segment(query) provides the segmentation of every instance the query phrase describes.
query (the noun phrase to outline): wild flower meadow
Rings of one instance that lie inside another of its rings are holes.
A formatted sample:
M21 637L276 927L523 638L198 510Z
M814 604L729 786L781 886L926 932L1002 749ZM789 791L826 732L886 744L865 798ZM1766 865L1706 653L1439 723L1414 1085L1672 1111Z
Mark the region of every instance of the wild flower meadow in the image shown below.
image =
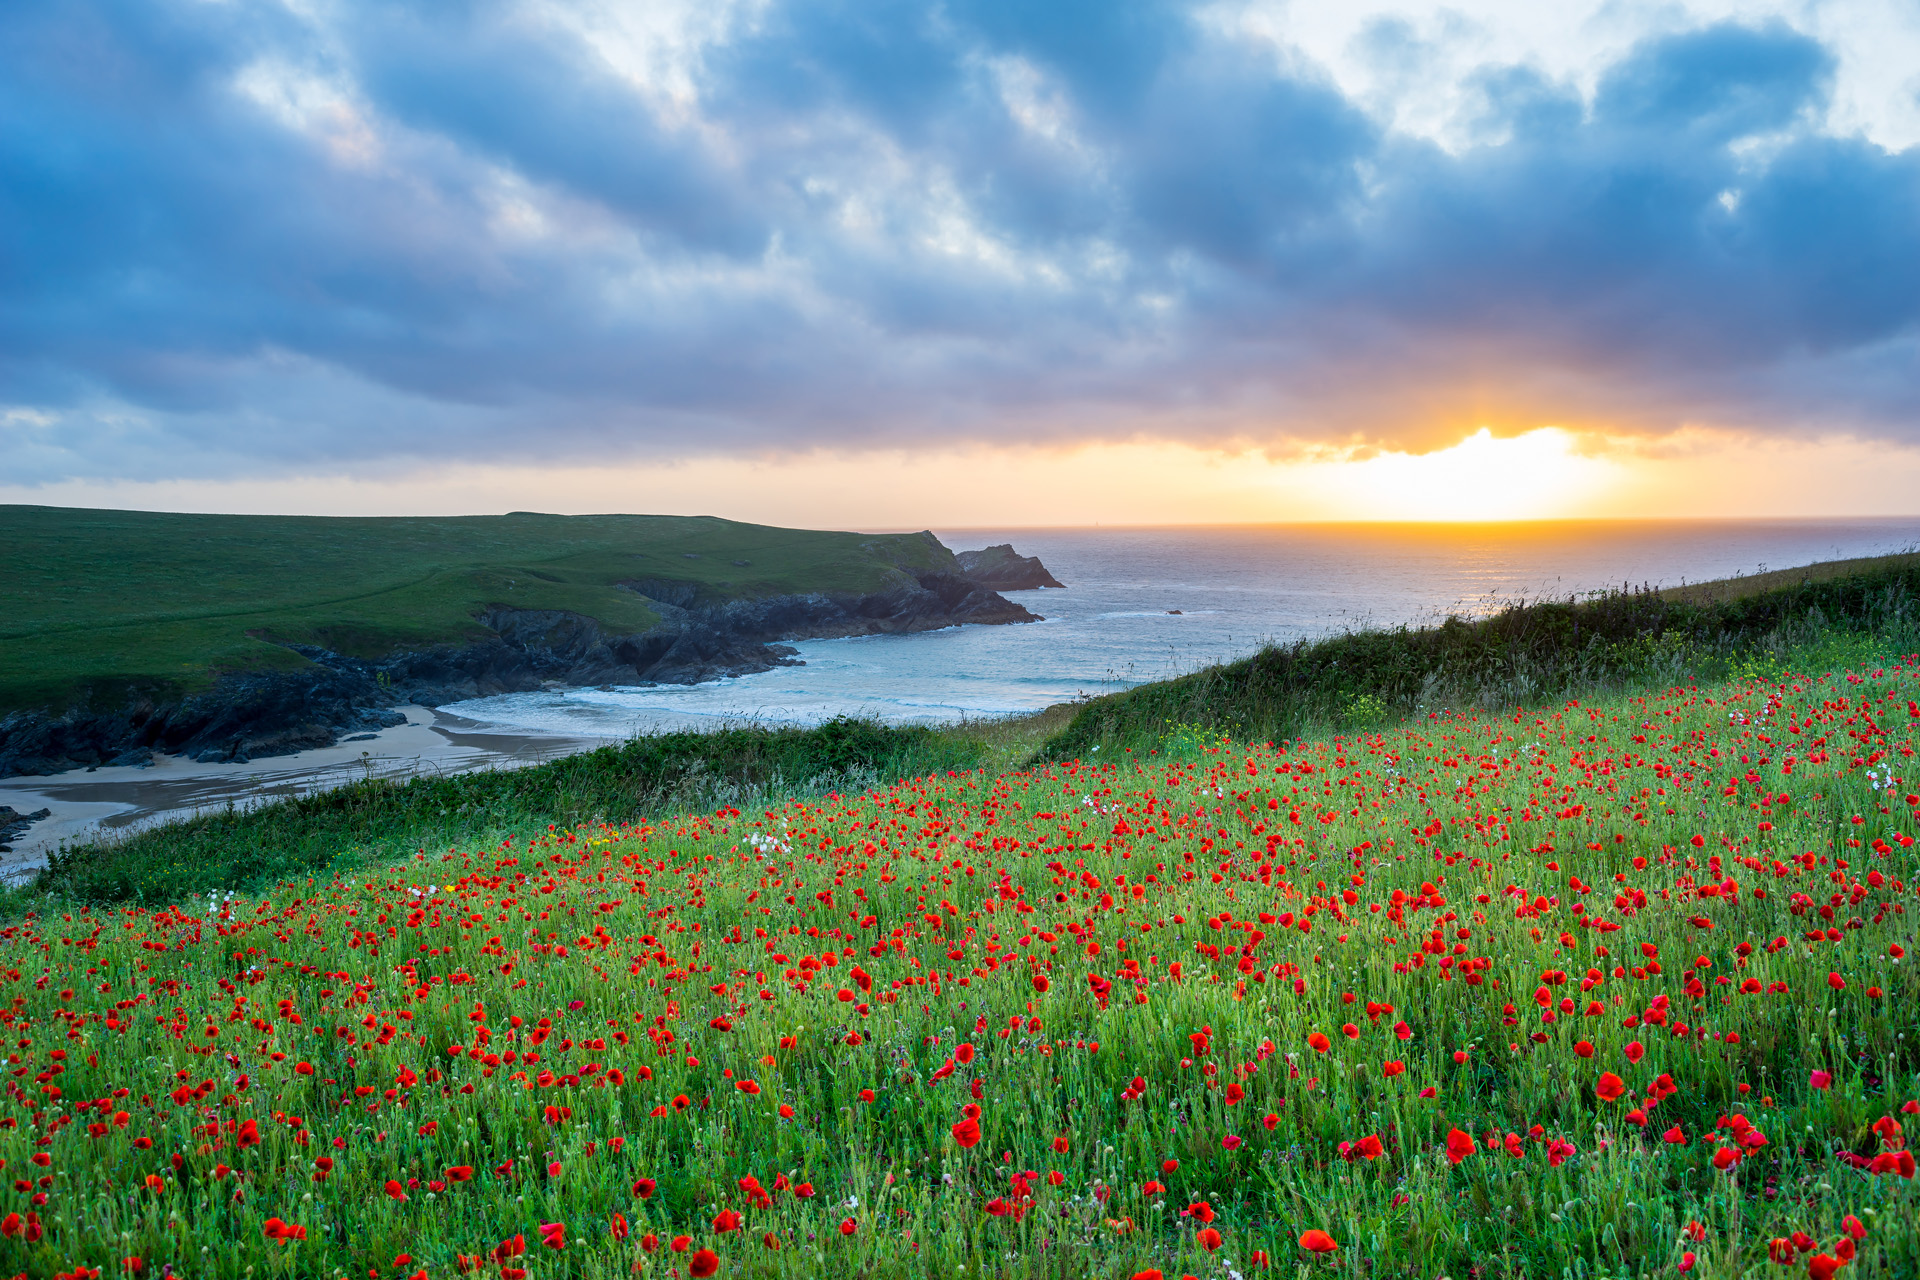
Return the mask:
M0 1273L33 1276L795 1276L1736 1276L1911 1276L1920 1271L1909 1127L1920 1123L1913 943L1920 669L1910 664L1829 676L1792 676L1500 715L1439 715L1366 736L1273 745L1196 742L1001 776L950 773L850 796L646 826L552 830L494 847L430 851L379 874L148 908L69 910L0 928L8 1080L0 1114Z

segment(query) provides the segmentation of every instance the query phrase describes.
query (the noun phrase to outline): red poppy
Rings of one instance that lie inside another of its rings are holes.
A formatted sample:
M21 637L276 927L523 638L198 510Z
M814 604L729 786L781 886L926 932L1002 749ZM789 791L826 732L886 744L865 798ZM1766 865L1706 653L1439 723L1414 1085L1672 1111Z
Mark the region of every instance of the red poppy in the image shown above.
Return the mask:
M1608 1072L1601 1075L1595 1087L1596 1096L1603 1101L1615 1101L1625 1094L1625 1082L1615 1074Z
M701 1249L689 1259L688 1274L696 1280L704 1280L715 1275L719 1268L719 1256L709 1249Z
M980 1127L977 1120L969 1117L954 1124L951 1128L952 1136L961 1147L970 1149L979 1143L981 1135Z
M1309 1229L1299 1237L1299 1247L1311 1253L1321 1254L1335 1252L1340 1247L1327 1232L1319 1229Z
M1224 1239L1217 1230L1211 1227L1204 1227L1197 1233L1196 1240L1203 1248L1210 1252L1219 1249Z

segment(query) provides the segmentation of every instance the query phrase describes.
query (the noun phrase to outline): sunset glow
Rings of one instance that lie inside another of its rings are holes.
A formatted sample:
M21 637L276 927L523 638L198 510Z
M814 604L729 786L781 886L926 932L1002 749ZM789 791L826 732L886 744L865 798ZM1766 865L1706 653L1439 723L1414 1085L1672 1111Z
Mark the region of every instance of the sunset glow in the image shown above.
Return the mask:
M1467 521L1537 519L1592 509L1623 483L1628 473L1620 464L1575 453L1570 435L1554 427L1510 438L1497 438L1484 427L1455 446L1425 454L1381 453L1363 460L1307 464L1305 477L1288 476L1289 483L1325 487L1333 504L1360 520Z
M0 486L0 501L160 510L282 512L317 514L452 514L520 509L583 513L639 509L815 527L914 528L928 527L1646 518L1790 517L1829 514L1839 493L1854 515L1908 512L1920 487L1920 450L1842 437L1809 441L1756 441L1729 433L1691 432L1658 446L1600 438L1592 454L1569 431L1547 428L1506 439L1479 432L1454 445L1425 454L1385 452L1358 459L1274 457L1253 449L1219 450L1153 441L1024 450L976 446L927 451L826 451L699 456L649 465L517 468L458 463L401 471L332 472L258 481L73 482L39 487Z

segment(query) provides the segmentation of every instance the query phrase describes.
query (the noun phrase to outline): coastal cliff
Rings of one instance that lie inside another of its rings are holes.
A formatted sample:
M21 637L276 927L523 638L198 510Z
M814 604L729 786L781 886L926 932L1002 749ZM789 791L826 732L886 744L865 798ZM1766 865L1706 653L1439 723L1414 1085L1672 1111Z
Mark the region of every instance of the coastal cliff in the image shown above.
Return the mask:
M688 684L755 673L799 662L789 640L916 632L966 624L1013 624L1041 619L967 574L939 547L951 568L900 567L880 590L785 593L753 598L727 597L703 582L656 577L619 581L660 620L643 631L622 631L576 611L491 605L474 618L484 632L464 642L403 649L374 658L347 655L319 645L280 641L306 661L296 669L224 674L207 690L174 700L139 700L109 710L19 711L0 719L0 776L42 775L101 765L144 764L158 752L207 761L245 761L334 744L342 736L402 724L399 704L431 705L553 686Z

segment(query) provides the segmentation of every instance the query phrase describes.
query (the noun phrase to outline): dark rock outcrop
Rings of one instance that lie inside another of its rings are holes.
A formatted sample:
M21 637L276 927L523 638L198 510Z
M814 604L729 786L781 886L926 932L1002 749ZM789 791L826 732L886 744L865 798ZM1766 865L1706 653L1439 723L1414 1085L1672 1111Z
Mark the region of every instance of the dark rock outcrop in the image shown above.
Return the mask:
M385 728L404 722L404 716L390 709L395 700L371 678L352 679L332 670L306 670L228 675L211 689L165 705L146 702L111 711L71 710L59 716L18 712L0 720L0 776L53 774L77 767L147 764L156 752L185 755L199 761L244 761L333 744L341 734Z
M808 639L913 632L964 624L1001 624L1039 621L1038 616L960 573L943 571L918 574L894 587L871 593L809 593L754 600L726 600L709 604L664 590L665 584L644 581L627 584L661 604L680 604L688 619L745 639Z
M1010 544L1001 544L974 551L955 552L955 559L962 573L970 580L990 590L997 591L1065 587L1045 567L1038 557L1020 556Z
M23 814L9 806L0 806L0 854L11 852L11 842L27 832L34 823L51 816L51 810L46 808L31 813Z
M960 624L1037 622L1037 616L970 578L949 570L902 571L893 585L868 593L806 593L751 600L711 598L700 584L651 578L620 584L647 597L663 620L644 633L615 635L594 619L569 612L493 607L478 618L491 634L473 643L402 652L371 661L305 645L289 645L312 663L303 670L226 675L211 689L168 704L145 703L111 711L76 709L57 715L21 711L0 719L0 776L49 774L83 766L147 763L155 752L187 755L195 760L240 762L334 744L340 737L404 723L395 706L406 703L435 704L556 685L689 684L763 671L798 661L794 650L778 641L931 630Z

